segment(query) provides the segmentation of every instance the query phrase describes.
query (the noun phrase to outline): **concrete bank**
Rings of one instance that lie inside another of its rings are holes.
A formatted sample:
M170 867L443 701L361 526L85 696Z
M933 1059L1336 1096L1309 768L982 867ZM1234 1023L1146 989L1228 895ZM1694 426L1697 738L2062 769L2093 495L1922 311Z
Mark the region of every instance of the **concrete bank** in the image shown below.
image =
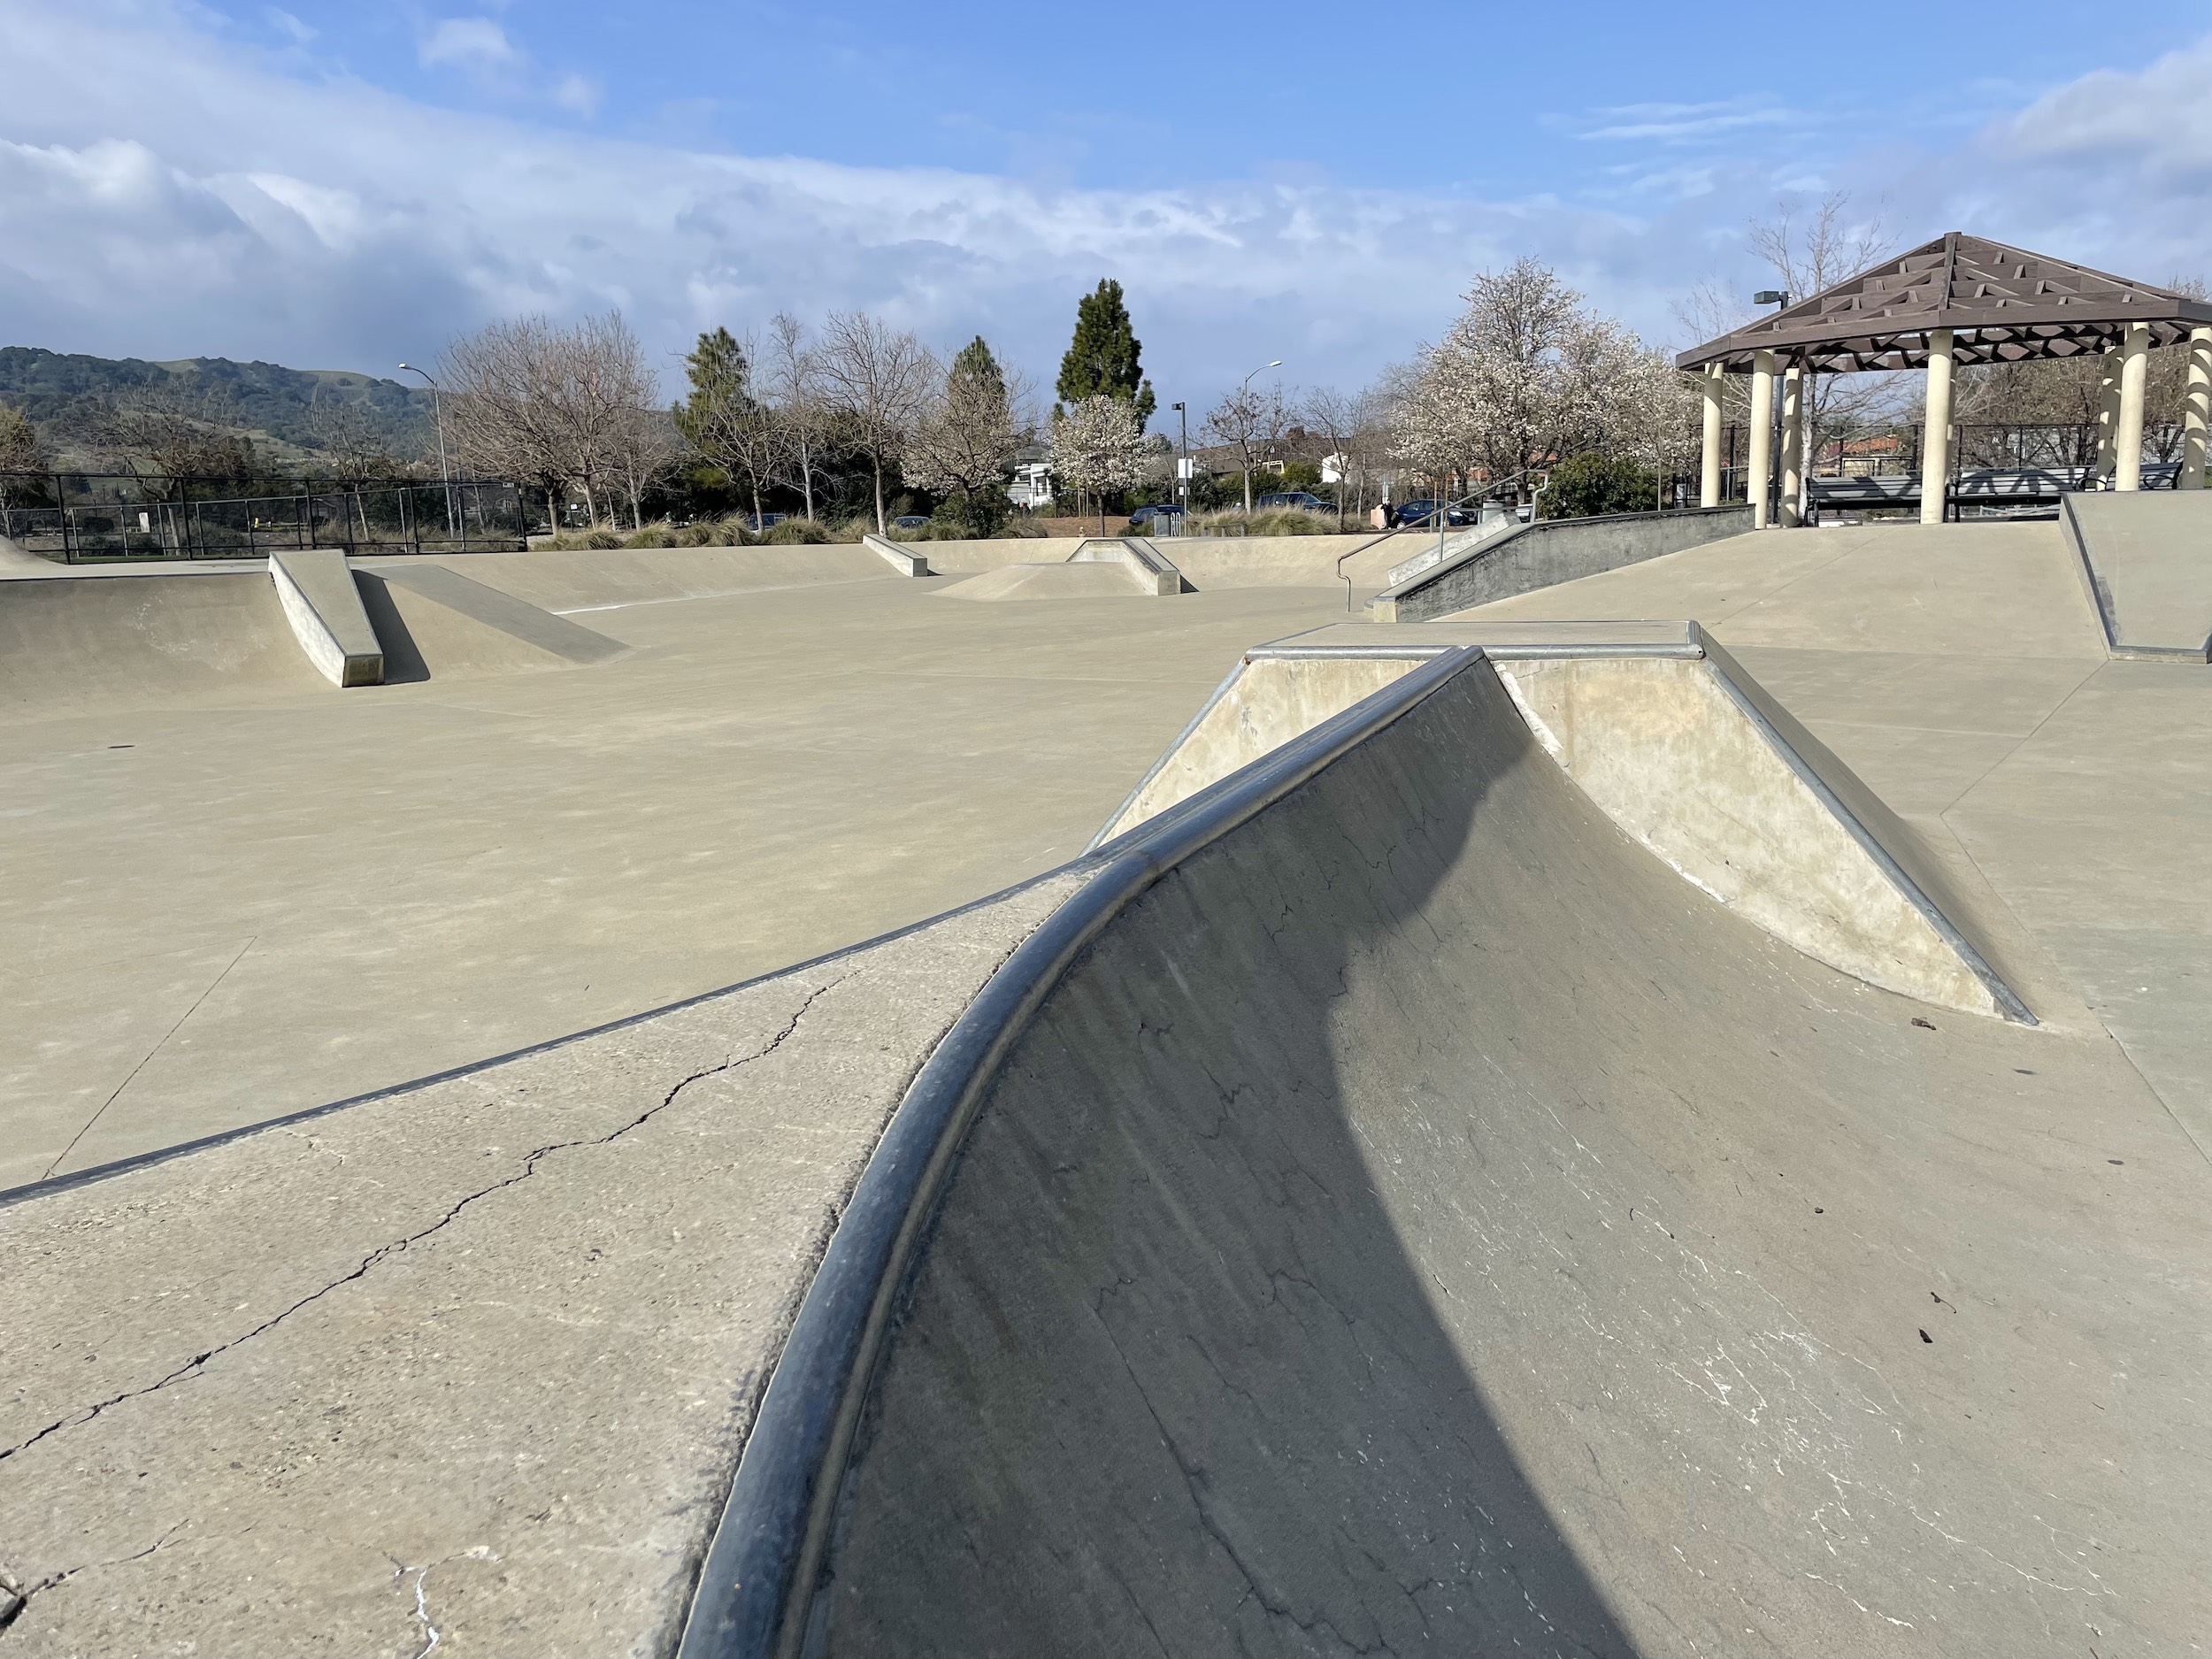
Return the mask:
M2070 493L2061 497L2060 524L2091 603L2096 610L2109 652L2116 657L2203 663L2212 659L2212 498L2202 492L2110 493Z
M1231 784L1116 845L1148 866L1110 913L1079 899L1014 960L908 1099L934 1101L941 1142L900 1151L925 1233L876 1259L895 1285L834 1280L849 1327L872 1304L904 1310L848 1367L790 1379L793 1397L852 1401L793 1420L779 1371L737 1480L685 1652L766 1655L787 1631L835 1654L1405 1651L1978 1656L2177 1650L2212 1612L2196 1559L2212 1496L2200 1462L2212 1295L2189 1263L2212 1245L2212 1176L2137 1075L2103 1040L1940 1015L1827 971L1693 894L1546 759L1487 663L1409 673L1360 717L1371 730L1286 793L1223 815ZM786 1358L826 1353L811 1295Z
M411 1659L430 1649L539 1659L549 1655L669 1652L767 1371L852 1184L905 1084L977 987L1072 884L1041 883L885 942L433 1085L299 1119L116 1175L0 1206L9 1355L0 1432L0 1640L27 1655L341 1653Z
M1747 505L1680 511L1538 521L1481 539L1383 590L1374 601L1373 616L1377 622L1423 621L1740 534L1752 527Z
M1808 956L1871 984L1944 1008L2034 1022L1985 925L1989 907L1970 902L1912 830L1695 624L1534 623L1334 626L1249 651L1096 837L1094 847L1139 826L1448 650L1471 645L1483 648L1540 745L1620 827L1698 888Z

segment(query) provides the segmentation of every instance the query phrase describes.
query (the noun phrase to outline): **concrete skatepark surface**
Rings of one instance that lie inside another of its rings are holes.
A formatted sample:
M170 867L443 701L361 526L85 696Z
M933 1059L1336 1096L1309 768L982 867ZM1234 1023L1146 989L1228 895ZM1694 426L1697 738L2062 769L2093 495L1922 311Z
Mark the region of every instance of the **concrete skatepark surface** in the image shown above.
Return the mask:
M1998 916L2036 1028L1870 988L1762 933L1632 840L1540 745L1493 664L1471 657L1298 787L1164 862L1058 977L994 1066L864 1406L818 1581L788 1608L820 1652L1381 1651L2113 1654L2185 1651L2208 1614L2193 1553L2212 1496L2195 1463L2206 1340L2201 1088L2202 684L2185 665L2112 662L2052 526L1747 535L1516 599L1483 615L1704 621ZM887 942L495 1067L0 1208L26 1358L0 1435L0 1623L26 1652L296 1650L324 1634L358 1653L671 1651L773 1369L887 1114L926 1079L977 988L1094 888L1115 850L1202 818L1233 779L1059 875ZM573 887L527 887L547 950L613 969L634 1000L672 955L696 972L672 899L787 907L780 964L863 934L870 837L926 832L951 897L882 923L911 921L1072 856L1246 649L1301 631L1449 639L1453 626L1341 629L1341 588L948 607L886 573L686 601L633 589L587 621L626 649L558 672L460 672L392 688L241 693L175 710L31 710L7 735L42 809L108 718L178 721L193 761L79 805L69 829L142 856L197 778L256 807L163 873L216 907L270 882L296 918L332 891L331 846L441 764L455 773L413 835L462 816L499 766L376 724L427 711L549 735L485 820L536 809L548 851L585 856L624 833L667 858L710 818L657 823L710 773L695 756L733 718L803 724L820 758L751 822L833 795L803 851L726 839L718 855L565 916ZM310 983L263 1024L213 1027L200 1101L157 1075L194 1027L136 1060L144 1145L284 1110L314 991L354 1052L420 1001L333 950L388 905L361 887L285 968ZM474 910L423 938L416 979L476 1019L538 987L480 852L422 887ZM122 895L81 882L60 939L104 934L62 989L126 972L149 880ZM257 757L284 722L347 763L280 814ZM906 652L886 731L854 725L813 677ZM980 710L933 684L985 662L1027 702L979 742ZM718 1652L700 1619L733 1604L710 1564L686 1652ZM775 788L766 767L714 795L723 815ZM872 790L839 787L858 732ZM1062 767L1004 771L1054 740Z

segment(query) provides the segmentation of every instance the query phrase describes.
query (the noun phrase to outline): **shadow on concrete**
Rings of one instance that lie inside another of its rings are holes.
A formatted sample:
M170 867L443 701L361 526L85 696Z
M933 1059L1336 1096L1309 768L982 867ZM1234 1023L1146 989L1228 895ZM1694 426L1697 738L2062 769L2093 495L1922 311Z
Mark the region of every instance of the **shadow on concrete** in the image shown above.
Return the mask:
M1484 940L1439 933L1432 911L1441 883L1510 846L1482 847L1493 780L1545 766L1487 667L1479 666L1293 795L1183 865L1125 912L1065 977L994 1084L946 1197L853 1455L808 1650L843 1655L1279 1654L1408 1651L1629 1655L1634 1649L1519 1464L1407 1237L1449 1232L1454 1217L1394 1208L1394 1177L1428 1157L1432 1115L1396 1110L1422 1042L1420 1010L1395 992Z
M390 594L389 586L380 574L357 568L352 572L365 609L384 652L384 685L425 682L431 678L428 666Z

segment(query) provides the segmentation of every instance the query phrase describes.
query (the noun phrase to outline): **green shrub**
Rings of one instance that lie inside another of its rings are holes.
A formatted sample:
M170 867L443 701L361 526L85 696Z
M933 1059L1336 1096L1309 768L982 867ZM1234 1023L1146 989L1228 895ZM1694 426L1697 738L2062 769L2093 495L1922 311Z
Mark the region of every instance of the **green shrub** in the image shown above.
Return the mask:
M969 495L954 495L941 502L932 515L932 527L942 540L988 539L995 534L1010 516L1012 506L1002 491L987 490Z
M611 529L599 528L587 533L581 539L581 547L595 549L610 549L621 548L624 544L624 539L620 534Z
M1566 518L1657 511L1659 482L1656 475L1625 457L1588 452L1571 457L1548 470L1548 484L1538 499L1543 518Z
M680 544L676 538L678 533L669 526L656 525L648 526L632 534L625 545L634 549L651 549L672 547Z
M1191 525L1185 534L1196 536L1220 535L1277 536L1337 534L1337 525L1334 512L1320 513L1293 507L1263 509L1248 515L1237 510L1191 515Z
M772 526L758 539L762 544L777 546L829 543L832 540L831 533L817 521L802 518L789 518Z

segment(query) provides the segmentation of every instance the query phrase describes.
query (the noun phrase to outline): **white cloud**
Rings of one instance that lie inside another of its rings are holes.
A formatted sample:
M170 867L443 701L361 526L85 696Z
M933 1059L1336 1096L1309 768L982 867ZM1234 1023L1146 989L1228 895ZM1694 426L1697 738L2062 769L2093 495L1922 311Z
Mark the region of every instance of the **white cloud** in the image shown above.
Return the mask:
M755 326L775 311L866 306L950 345L981 329L1048 381L1079 293L1110 273L1125 281L1162 393L1203 400L1256 362L1282 357L1290 381L1356 380L1444 326L1473 271L1532 251L1655 337L1671 334L1671 299L1717 269L1742 268L1741 225L1778 188L1770 163L1730 159L1685 170L1654 159L1606 210L1540 198L1514 202L1298 182L1193 183L1177 189L1083 190L950 171L733 156L428 107L340 75L318 79L204 27L189 0L0 0L0 52L12 65L10 101L0 113L0 306L12 343L167 357L214 353L333 367L423 359L457 333L523 311L569 315L618 304L671 361L701 326ZM1906 180L1891 217L1916 239L1961 212L1997 235L2014 221L1929 183L1958 169L1885 157L1863 169L1867 200ZM2055 150L2055 116L2033 145L2008 128L1975 141L1987 177L2012 179L2008 202L2050 200L2038 172L2089 166L2079 135ZM2097 136L2115 177L2170 134L2117 131L2113 99L2083 81L2062 95L2068 132ZM1611 125L1677 125L1747 111L1713 105L1606 111ZM2050 250L2127 270L2098 240L2055 241ZM492 35L479 36L452 64L488 64ZM2175 234L2212 242L2200 215Z
M288 37L296 45L307 45L318 37L318 32L288 11L273 5L265 8L264 16L273 27Z
M551 97L557 106L587 117L596 113L603 96L603 89L595 80L579 73L570 73L558 79L553 86Z
M442 19L422 39L419 47L419 59L425 67L449 66L480 69L506 67L518 63L519 55L499 23L487 17Z

